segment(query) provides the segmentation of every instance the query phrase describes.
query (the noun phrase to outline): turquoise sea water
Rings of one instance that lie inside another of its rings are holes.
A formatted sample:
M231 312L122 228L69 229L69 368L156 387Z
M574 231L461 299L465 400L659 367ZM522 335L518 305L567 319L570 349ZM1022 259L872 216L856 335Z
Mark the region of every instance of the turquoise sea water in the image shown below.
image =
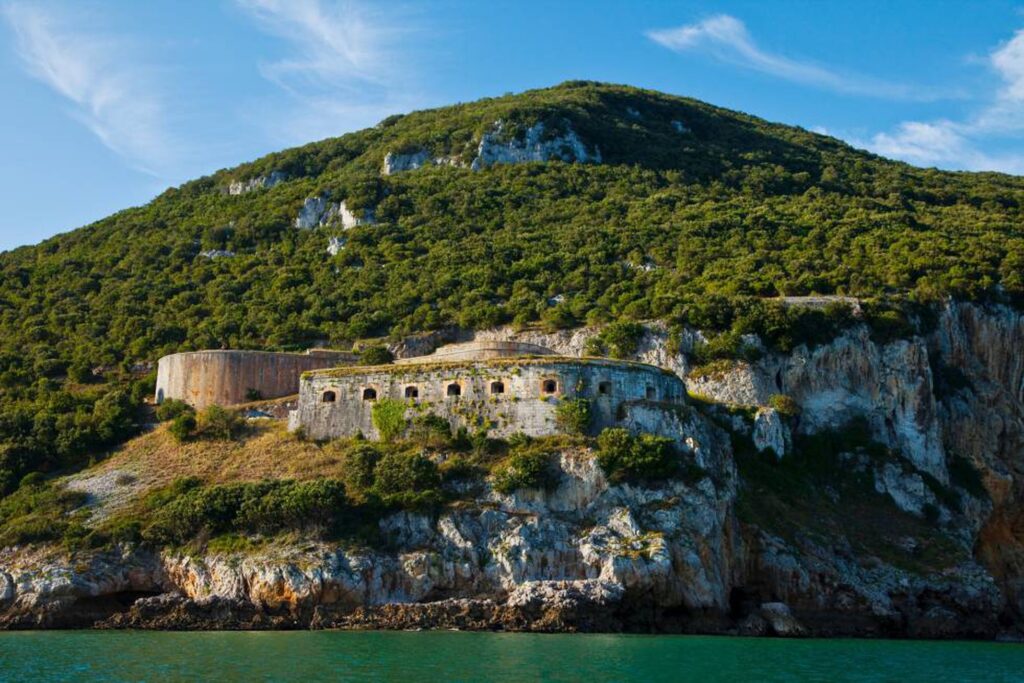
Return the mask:
M288 681L348 680L445 682L450 681L732 681L882 681L915 682L1024 681L1024 645L957 642L750 639L742 638L609 635L554 635L424 632L417 633L355 632L191 633L155 632L80 632L0 633L0 679L7 681Z

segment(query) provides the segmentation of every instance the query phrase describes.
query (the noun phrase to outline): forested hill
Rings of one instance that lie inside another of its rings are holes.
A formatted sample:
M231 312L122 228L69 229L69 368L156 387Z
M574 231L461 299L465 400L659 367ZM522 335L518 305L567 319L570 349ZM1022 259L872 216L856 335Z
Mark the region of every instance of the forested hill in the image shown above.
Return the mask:
M141 384L132 396L108 391L120 368L173 351L207 347L294 348L451 326L483 327L509 323L563 327L614 320L658 318L736 334L750 330L792 344L798 324L765 299L779 295L844 293L874 300L877 319L902 324L901 306L948 297L1020 303L1024 298L1024 178L924 170L874 156L833 139L675 96L621 86L572 81L556 87L389 118L374 128L292 149L169 190L146 206L124 211L82 229L0 256L0 470L20 473L118 439L129 406L146 392ZM101 379L91 373L96 366L110 369Z

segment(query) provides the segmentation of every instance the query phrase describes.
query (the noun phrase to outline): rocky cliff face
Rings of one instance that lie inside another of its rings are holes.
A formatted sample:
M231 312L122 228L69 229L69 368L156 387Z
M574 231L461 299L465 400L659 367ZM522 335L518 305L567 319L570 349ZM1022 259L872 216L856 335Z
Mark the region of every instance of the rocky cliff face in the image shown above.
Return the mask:
M599 148L586 144L575 130L566 122L562 132L549 131L541 121L514 134L509 133L504 121L496 121L488 132L482 133L474 156L469 162L458 156L433 156L427 149L415 149L402 152L390 152L385 156L382 173L386 175L432 166L451 166L468 167L475 171L497 164L540 162L556 160L574 163L600 163L602 159Z
M269 175L255 177L244 181L234 181L229 184L227 189L229 195L240 195L264 188L270 188L287 180L287 175L280 171L272 171Z
M828 344L696 374L684 354L701 336L687 331L674 349L663 326L649 325L635 357L671 369L686 379L692 391L739 408L712 405L688 412L677 427L692 473L681 479L648 485L608 482L589 450L562 452L557 489L501 495L483 486L464 503L433 516L398 512L380 521L382 545L371 548L312 543L283 544L245 555L157 553L136 549L71 557L55 550L6 549L0 557L0 623L13 627L74 626L203 628L366 627L438 627L555 630L642 630L791 635L862 635L936 637L1019 637L1023 611L1024 515L1019 504L1024 428L1024 318L1010 310L949 303L940 313L934 331L925 337L883 344L872 341L866 329L855 329ZM839 457L849 482L802 493L771 490L743 467L734 446L748 439L765 463L788 460L794 438L842 425L849 417L863 417L875 439L893 450L884 462L856 449ZM567 355L582 355L593 330L518 332L503 329L476 333L477 339L513 339L540 344ZM785 526L756 504L761 496L779 497L816 495L812 516ZM889 553L868 552L857 526L885 523L900 518ZM964 489L955 465L963 457L979 468L987 493ZM787 394L800 408L799 418L784 417L768 405L774 394ZM396 349L404 354L428 353L437 339L422 336Z

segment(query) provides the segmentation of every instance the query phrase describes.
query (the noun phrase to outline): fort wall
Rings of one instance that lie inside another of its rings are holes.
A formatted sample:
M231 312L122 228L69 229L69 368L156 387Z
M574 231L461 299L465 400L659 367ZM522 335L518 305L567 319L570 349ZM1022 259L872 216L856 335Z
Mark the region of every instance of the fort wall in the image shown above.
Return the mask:
M372 439L380 438L371 418L374 403L385 398L406 402L406 418L410 421L417 416L431 413L447 419L454 429L465 427L471 430L487 425L490 435L504 438L518 431L534 437L559 433L555 412L560 401L581 398L590 400L592 417L591 430L595 433L610 426L635 426L630 420L630 407L640 404L670 408L685 402L685 385L674 373L650 365L600 359L582 359L551 356L389 365L308 372L302 376L298 408L290 416L290 429L302 428L309 438L324 439L361 434Z
M300 377L303 372L347 364L355 360L354 355L344 352L312 350L304 354L235 350L209 350L174 354L161 358L158 363L156 394L157 404L167 399L183 400L198 409L214 404L228 406L248 402L254 393L265 399L276 398L298 393Z

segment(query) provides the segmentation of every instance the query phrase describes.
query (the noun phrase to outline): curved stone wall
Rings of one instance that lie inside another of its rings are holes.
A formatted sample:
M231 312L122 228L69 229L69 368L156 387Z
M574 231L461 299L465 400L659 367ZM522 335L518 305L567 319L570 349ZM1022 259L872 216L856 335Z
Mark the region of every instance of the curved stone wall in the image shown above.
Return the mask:
M305 354L231 350L210 350L174 354L161 358L158 363L156 394L157 404L166 399L180 399L200 409L213 404L228 406L248 402L251 392L256 391L264 399L276 398L297 393L301 374L306 371L335 367L353 362L354 357L346 352L312 351Z
M612 426L629 426L629 407L637 404L671 407L685 402L685 385L674 373L645 364L595 359L553 358L508 358L480 361L427 363L340 369L307 373L302 378L298 408L290 416L290 429L302 428L310 439L323 439L362 434L370 438L380 437L371 419L374 402L386 398L407 401L407 419L430 412L445 418L456 429L464 426L472 430L488 424L491 436L503 437L520 431L534 437L558 433L555 408L562 399L586 398L591 401L593 432Z
M399 359L394 362L401 365L440 362L446 362L494 359L529 356L547 356L554 355L550 349L533 343L510 341L487 340L445 345L439 348L429 355Z

